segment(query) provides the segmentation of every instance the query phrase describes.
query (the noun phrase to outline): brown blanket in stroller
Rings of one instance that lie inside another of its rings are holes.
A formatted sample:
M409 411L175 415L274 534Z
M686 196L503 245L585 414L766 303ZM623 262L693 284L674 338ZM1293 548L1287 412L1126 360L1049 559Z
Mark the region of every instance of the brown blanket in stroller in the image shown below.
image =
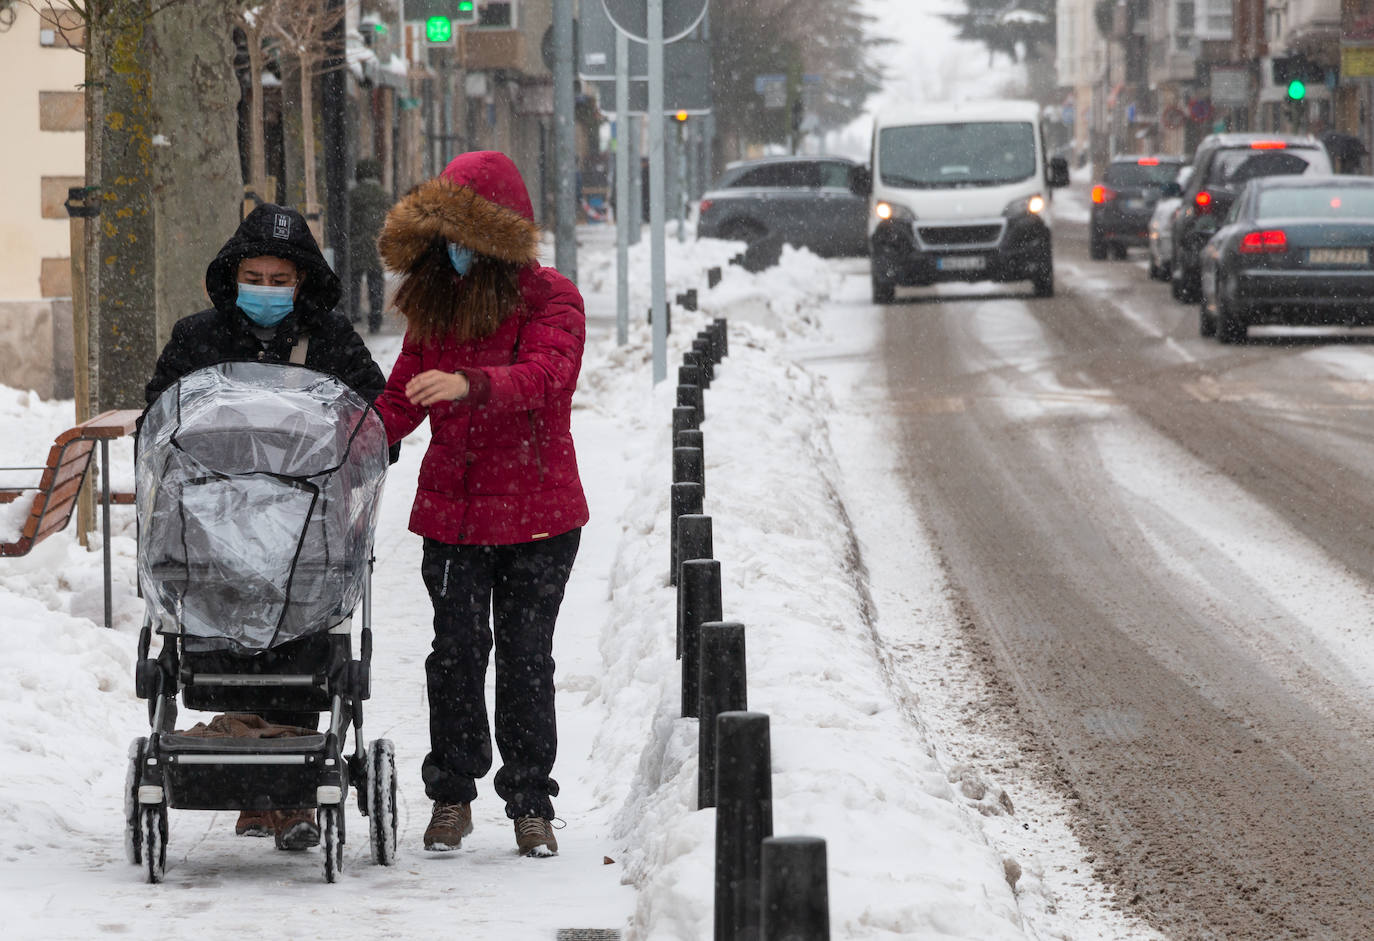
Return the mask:
M216 716L207 723L201 722L186 730L177 732L178 735L219 738L269 738L294 737L319 734L317 730L294 726L274 724L255 714L231 713Z

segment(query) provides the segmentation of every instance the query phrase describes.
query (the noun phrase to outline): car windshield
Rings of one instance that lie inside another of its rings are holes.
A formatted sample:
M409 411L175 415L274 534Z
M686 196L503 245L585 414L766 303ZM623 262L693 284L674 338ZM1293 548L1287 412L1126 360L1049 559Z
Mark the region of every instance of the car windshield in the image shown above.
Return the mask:
M1147 186L1160 187L1176 179L1179 168L1178 162L1155 161L1142 163L1137 161L1115 162L1108 165L1105 183L1114 186Z
M881 130L879 138L879 162L882 182L888 186L936 188L1003 184L1028 179L1037 171L1034 128L1029 122L970 122L892 127Z
M1322 187L1266 188L1259 194L1255 217L1262 219L1297 218L1323 218L1327 219L1374 218L1374 187Z
M1320 172L1327 172L1331 169L1323 152L1311 148L1301 149L1257 149L1246 148L1219 151L1209 171L1209 183L1216 185L1238 186L1255 178L1286 175L1300 175L1314 169Z

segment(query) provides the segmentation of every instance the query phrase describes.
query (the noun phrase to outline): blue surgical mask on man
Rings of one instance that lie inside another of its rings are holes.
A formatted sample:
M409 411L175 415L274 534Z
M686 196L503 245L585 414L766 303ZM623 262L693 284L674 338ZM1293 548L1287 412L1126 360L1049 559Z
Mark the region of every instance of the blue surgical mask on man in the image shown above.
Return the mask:
M295 286L254 285L240 282L238 285L237 306L256 324L263 327L271 327L276 325L292 311L295 301Z
M467 275L470 269L476 253L471 249L453 242L447 242L447 248L449 259L454 270L461 277Z

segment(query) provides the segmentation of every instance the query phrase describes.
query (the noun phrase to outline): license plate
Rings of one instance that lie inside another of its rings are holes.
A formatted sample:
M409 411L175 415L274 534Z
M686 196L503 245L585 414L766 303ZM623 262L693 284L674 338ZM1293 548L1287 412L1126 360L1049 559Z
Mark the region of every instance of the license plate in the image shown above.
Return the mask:
M1369 250L1362 248L1314 248L1309 250L1309 262L1316 264L1364 265L1369 262Z
M1124 208L1128 210L1138 210L1146 208L1148 204L1144 199L1129 199L1125 201Z
M948 256L937 259L937 269L944 271L959 271L982 270L985 266L985 257L976 255L968 255L964 256Z

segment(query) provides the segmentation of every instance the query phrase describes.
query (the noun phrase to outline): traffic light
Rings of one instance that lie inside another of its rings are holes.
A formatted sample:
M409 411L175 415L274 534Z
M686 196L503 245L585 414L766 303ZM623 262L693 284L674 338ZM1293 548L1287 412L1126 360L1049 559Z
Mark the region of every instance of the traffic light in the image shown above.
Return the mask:
M434 44L450 43L453 37L453 22L450 18L443 16L429 16L425 22L425 34L427 42Z
M1326 69L1320 64L1302 55L1275 57L1272 61L1272 77L1274 84L1284 88L1290 101L1301 101L1306 97L1307 86L1326 81Z
M454 25L472 25L478 23L479 13L476 0L458 0L453 18Z
M680 123L684 123L688 120L689 116L688 112L685 110L678 110L674 116L675 120Z

